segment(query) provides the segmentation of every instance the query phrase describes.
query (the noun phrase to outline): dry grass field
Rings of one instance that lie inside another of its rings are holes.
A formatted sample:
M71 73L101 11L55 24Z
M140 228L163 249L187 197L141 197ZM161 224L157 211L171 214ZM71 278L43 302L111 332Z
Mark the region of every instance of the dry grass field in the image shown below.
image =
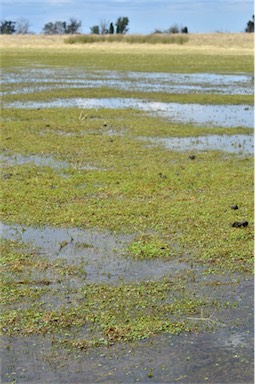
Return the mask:
M254 49L254 43L253 34L243 33L214 33L210 34L189 34L187 42L183 45L175 44L132 44L120 42L106 43L108 42L101 42L85 44L66 44L67 35L56 35L52 36L42 35L1 35L1 49L36 49L71 50L82 50L105 51L107 48L107 52L121 52L126 51L135 52L140 51L153 52L164 51L164 53L181 53L185 52L196 53L216 54L243 55L253 55Z

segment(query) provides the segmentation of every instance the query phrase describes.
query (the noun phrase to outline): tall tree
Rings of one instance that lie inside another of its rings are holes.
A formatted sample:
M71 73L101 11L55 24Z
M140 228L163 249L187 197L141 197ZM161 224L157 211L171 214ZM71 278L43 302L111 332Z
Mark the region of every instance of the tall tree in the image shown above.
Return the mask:
M116 33L119 34L123 34L127 33L128 29L127 26L129 22L129 21L128 17L119 17L117 20L116 25L115 23L116 27Z
M15 24L17 24L13 21L11 21L3 20L2 22L1 20L0 29L0 34L14 34L16 31Z
M114 26L112 22L111 21L109 28L109 34L114 34Z

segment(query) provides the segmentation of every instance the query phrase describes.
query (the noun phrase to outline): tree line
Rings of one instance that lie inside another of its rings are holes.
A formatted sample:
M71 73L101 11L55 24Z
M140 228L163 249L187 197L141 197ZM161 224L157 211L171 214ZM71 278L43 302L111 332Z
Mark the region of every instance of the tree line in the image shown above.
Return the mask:
M74 18L70 18L69 22L61 21L49 22L45 24L42 30L42 33L47 35L66 34L80 34L82 23L81 21ZM129 21L128 17L119 17L115 23L111 22L106 22L105 20L101 20L100 24L90 27L90 34L99 34L103 35L108 34L126 34L128 31L128 27ZM0 34L29 34L31 25L27 19L21 18L15 21L7 20L2 20L0 23ZM156 29L153 33L163 33L167 34L178 33L188 33L188 27L180 27L176 24L165 30ZM251 20L248 21L244 32L254 33L254 14Z
M48 35L76 34L80 34L82 23L81 21L74 18L70 18L69 22L63 21L47 22L42 29L42 33ZM101 19L100 24L96 25L90 27L90 33L99 35L114 34L126 34L128 31L129 17L118 17L115 23L102 20ZM29 34L31 25L27 19L22 18L15 21L7 20L2 20L0 23L0 34ZM188 33L188 27L181 28L176 25L173 26L163 31L157 29L154 33Z
M129 31L127 27L129 23L129 21L128 17L119 17L115 23L111 22L110 23L105 21L106 20L101 20L100 25L95 25L91 27L90 26L90 30L91 34L99 34L103 35L108 34L115 34L113 33L120 34L125 34Z
M47 35L66 34L79 34L81 29L82 23L81 21L74 18L70 18L69 22L63 21L47 22L42 29L42 33ZM129 21L128 17L119 17L115 23L111 22L109 24L102 20L99 25L95 25L89 28L92 34L123 34L127 33ZM27 19L22 18L15 21L9 20L2 20L0 23L0 34L29 34L31 25Z

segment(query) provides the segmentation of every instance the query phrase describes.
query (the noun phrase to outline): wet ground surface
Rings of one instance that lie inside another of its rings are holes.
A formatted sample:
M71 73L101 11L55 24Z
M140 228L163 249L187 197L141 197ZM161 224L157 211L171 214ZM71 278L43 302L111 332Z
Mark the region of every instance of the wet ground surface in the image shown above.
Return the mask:
M45 102L22 102L22 101L3 104L4 108L32 109L45 108L68 108L91 109L99 108L116 109L134 109L143 111L151 115L166 118L172 121L182 123L188 123L211 126L234 127L240 127L238 126L253 128L253 115L254 107L243 105L211 105L189 104L155 102L129 98L88 98L73 98L67 99L55 99Z
M39 167L47 167L51 168L55 170L63 170L72 168L78 170L98 170L102 171L104 168L98 168L89 164L85 165L86 164L71 164L66 161L56 160L51 156L35 155L36 154L31 155L27 155L27 156L19 154L11 155L4 151L0 156L0 161L3 166L13 166L27 164L33 164Z
M210 331L206 331L196 334L183 334L176 336L165 334L132 344L118 344L108 347L101 347L96 349L78 353L70 354L63 350L55 349L51 345L51 339L34 337L18 338L11 338L5 337L3 341L2 364L2 372L3 384L12 382L37 384L50 383L58 384L69 383L150 383L181 383L194 384L205 383L222 384L226 383L247 384L253 384L253 279L244 279L240 285L233 285L231 289L226 289L223 296L230 301L237 301L235 308L221 309L212 315L210 324L208 319L200 320L205 327L210 326ZM222 287L218 287L219 292L222 296Z
M252 278L239 276L227 276L203 275L201 267L193 267L196 278L194 283L190 282L190 288L195 290L197 295L204 295L228 304L219 307L210 313L191 316L191 319L205 330L201 332L176 336L165 334L134 343L120 344L80 351L71 352L53 345L51 336L4 337L2 345L2 383L52 383L56 384L71 383L133 383L137 382L170 383L238 383L246 384L253 382L253 295L254 283ZM1 224L1 234L3 238L31 244L42 256L46 255L53 260L66 260L71 264L79 263L83 259L86 272L82 285L88 282L106 282L110 284L118 284L124 282L158 280L166 276L173 278L179 273L186 273L190 268L189 264L175 262L143 261L135 261L128 258L122 252L133 236L118 235L108 232L85 231L78 228L60 229L45 227L31 227ZM47 295L40 298L44 304L57 306L60 298ZM214 281L222 282L214 285ZM82 337L82 329L78 332Z
M208 315L193 318L194 322L203 325L204 332L175 336L165 334L132 344L124 343L72 353L53 345L51 336L3 337L1 377L3 383L55 383L148 383L219 383L253 384L253 279L246 277L224 277L203 275L201 266L194 266L195 283L190 286L199 296L204 294L228 304ZM39 252L42 257L46 256L51 260L64 260L71 265L82 264L85 271L84 279L76 284L99 283L114 284L160 280L169 276L173 277L190 271L191 266L177 261L144 260L138 261L131 258L124 251L135 235L118 235L109 232L85 231L78 228L63 229L1 224L1 238L32 244ZM35 68L28 71L18 67L16 73L3 74L4 94L21 94L59 88L88 88L107 87L147 92L245 94L253 94L253 81L251 76L241 75L137 73L132 72L88 71L60 67L56 69ZM249 106L183 104L154 102L136 99L87 99L78 98L52 100L48 102L19 102L7 104L3 107L26 108L74 107L81 108L132 108L177 122L227 127L253 127L253 108ZM188 138L144 138L152 144L160 144L170 149L196 151L214 149L247 155L253 153L253 140L251 135L211 135L206 137ZM69 168L68 162L36 155L25 156L4 154L1 159L4 165L13 165L30 163L59 170ZM56 305L60 298L49 295L40 299L46 303ZM96 169L89 165L82 169ZM214 284L218 278L219 284Z
M78 264L83 263L86 274L85 278L86 282L108 282L110 283L124 280L128 282L150 280L154 281L170 274L173 275L186 268L185 264L172 261L148 260L136 260L124 254L127 246L134 237L131 235L116 235L107 232L85 231L77 228L69 229L59 229L47 227L43 228L37 228L14 225L10 225L1 224L1 237L5 239L14 239L20 242L28 243L37 248L39 248L42 255L47 255L50 259L55 260L59 258L64 259L70 264Z
M243 135L212 135L195 137L175 138L151 138L145 137L144 140L147 140L153 144L158 144L163 146L168 149L180 151L185 151L187 150L192 151L219 150L223 151L237 154L242 155L252 155L254 152L254 140L253 135Z
M191 93L245 94L253 94L253 79L251 75L237 74L214 74L208 73L188 74L166 73L128 72L112 71L89 71L85 68L73 68L71 72L69 68L59 68L31 68L28 73L26 69L16 68L16 73L3 73L2 80L2 85L8 85L15 84L15 90L11 89L3 92L2 94L11 94L28 93L59 88L98 88L105 87L124 90L128 89L132 91L178 93L178 94ZM31 84L29 87L19 86L23 83ZM38 82L44 85L37 86Z

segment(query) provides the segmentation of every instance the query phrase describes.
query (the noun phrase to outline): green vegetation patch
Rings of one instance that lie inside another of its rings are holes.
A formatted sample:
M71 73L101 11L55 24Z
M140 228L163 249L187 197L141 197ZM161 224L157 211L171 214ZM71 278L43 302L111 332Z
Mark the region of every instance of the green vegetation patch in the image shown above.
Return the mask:
M60 284L67 278L80 276L84 276L84 273L80 267L67 265L64 260L58 261L49 261L46 256L41 256L38 251L29 246L14 241L2 240L0 246L1 244L1 303L3 306L8 304L12 306L23 303L25 297L25 306L29 307L32 303L42 297L45 293L49 291L49 286L56 284Z
M137 238L127 247L127 251L136 259L152 259L157 258L166 259L171 257L171 247L167 242L155 235L142 234Z
M69 158L68 154L75 154L77 160L79 156L79 147L86 150L86 155L93 152L93 159L100 160L100 151L102 155L108 148L121 150L121 143L125 143L125 148L122 154L124 158L128 155L126 152L128 148L127 143L129 143L130 154L134 149L142 151L144 143L139 142L138 137L192 137L216 134L220 135L245 134L252 134L252 129L241 127L230 128L206 126L196 126L192 124L182 124L165 119L146 115L144 112L131 109L86 109L69 108L65 109L56 108L50 109L29 110L15 109L2 110L2 120L1 129L3 148L12 153L30 154L37 153L53 154L64 159ZM111 156L107 160L111 164Z
M68 291L69 297L72 293L72 300L78 299L79 305L60 306L57 308L45 309L43 305L35 304L29 308L13 309L3 313L2 318L5 334L13 335L44 334L51 334L57 336L54 340L76 348L83 349L93 346L106 345L111 345L119 341L129 341L142 339L150 337L161 332L168 332L172 334L178 334L183 331L199 330L200 326L190 320L190 316L199 315L202 307L209 314L213 309L219 307L217 301L209 302L205 299L199 299L185 291L184 286L179 286L166 281L156 283L124 284L117 286L111 286L103 284L89 284L84 287L74 291ZM52 290L52 294L58 294Z
M53 262L49 262L46 255L39 255L37 250L13 241L4 240L1 244L1 296L2 300L1 323L1 333L8 335L31 335L36 334L53 336L52 342L80 349L102 345L111 345L119 341L131 341L147 338L162 332L168 332L172 334L178 334L183 331L200 330L200 325L193 321L191 316L198 315L203 311L209 314L222 305L216 299L209 300L200 292L199 297L191 290L187 284L189 277L179 276L175 279L167 279L157 282L126 283L122 282L117 285L112 286L108 284L84 284L86 277L80 268L66 265L65 260L59 259ZM76 278L76 287L72 288L67 280Z
M37 92L33 92L25 94L16 94L4 95L1 99L5 102L13 102L22 100L22 102L31 101L39 102L40 101L48 101L56 99L87 98L133 98L137 99L161 102L172 103L204 104L223 105L237 105L242 104L249 105L253 105L254 99L253 95L233 95L211 94L203 93L205 94L172 94L161 92L144 92L121 90L103 87L101 88L92 88L88 89L72 88L66 89L57 89L59 88ZM10 86L8 90L9 92L11 90Z
M1 64L5 71L13 71L14 67L35 67L36 65L54 67L58 66L65 67L83 67L88 69L99 70L138 71L143 72L186 73L253 73L253 68L254 60L253 55L239 55L235 56L227 54L211 54L210 51L186 52L174 52L166 50L159 52L146 51L142 55L139 51L135 52L107 52L107 48L101 51L96 50L87 52L80 50L70 52L62 51L55 52L51 50L29 49L21 48L12 52L8 49L2 50Z
M252 269L253 247L253 159L249 156L238 156L216 151L199 151L193 161L190 157L191 153L186 151L181 152L171 151L159 146L148 146L146 141L139 140L139 136L175 136L196 135L204 133L220 133L220 129L176 125L156 118L150 118L134 111L83 111L71 109L69 110L3 111L4 125L2 140L7 163L3 168L1 181L2 203L2 221L27 225L39 225L46 224L56 226L109 229L115 231L142 234L150 230L155 231L159 238L164 237L171 246L171 252L180 258L191 257L208 265L213 269L218 269L224 266L234 271L248 271ZM50 158L53 162L52 167L33 163L33 156L39 156L39 160ZM26 161L20 163L11 157L12 164L8 162L8 156L16 154L27 156ZM232 227L234 221L248 221L248 226L244 228ZM222 133L240 133L242 129L223 129ZM239 210L230 209L233 204L238 204ZM165 252L158 252L158 257L165 258ZM137 244L141 247L149 247L145 244ZM62 168L61 161L65 162Z

